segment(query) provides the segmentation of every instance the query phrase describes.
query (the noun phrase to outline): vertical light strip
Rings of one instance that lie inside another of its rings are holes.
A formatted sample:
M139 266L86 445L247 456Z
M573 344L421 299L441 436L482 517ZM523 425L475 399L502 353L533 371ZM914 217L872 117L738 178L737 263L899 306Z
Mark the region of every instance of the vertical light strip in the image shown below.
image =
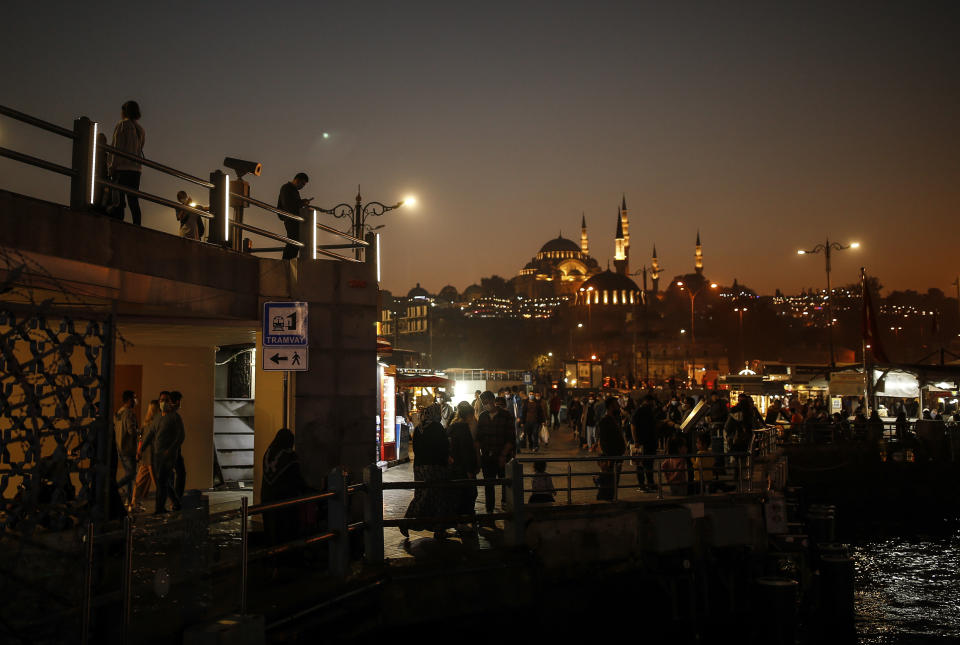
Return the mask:
M381 281L381 264L380 241L380 235L378 232L376 235L376 262L377 280L379 285Z
M317 236L317 213L316 209L311 209L312 217L312 224L311 229L312 233L311 238L312 242L311 246L312 250L312 259L315 260L318 258L318 254L317 245L318 241Z
M225 173L224 176L224 202L223 206L224 212L224 221L225 225L224 230L224 242L229 242L230 224L230 215L229 211L230 193L230 179L229 175Z
M89 204L93 205L94 203L96 176L97 141L98 131L98 123L93 121L92 143L91 147L92 149L90 169L90 187Z

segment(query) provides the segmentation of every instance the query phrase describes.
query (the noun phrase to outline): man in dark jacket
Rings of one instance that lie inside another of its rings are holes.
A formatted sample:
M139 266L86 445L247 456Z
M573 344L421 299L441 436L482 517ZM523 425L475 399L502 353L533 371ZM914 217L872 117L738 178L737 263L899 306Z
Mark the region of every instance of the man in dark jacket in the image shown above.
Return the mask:
M480 400L484 410L478 417L477 438L481 453L481 468L484 479L505 478L505 465L515 451L515 437L513 429L513 417L507 411L497 408L495 404L495 397L492 392L486 391L481 395ZM489 514L494 511L496 495L495 487L488 484L485 488L485 500L486 510ZM505 503L507 487L503 486L500 499Z
M626 446L621 429L621 416L618 398L610 396L605 401L605 413L598 425L598 441L600 454L604 456L623 456ZM601 469L604 473L599 478L598 499L614 499L614 488L619 482L619 473L622 465L621 461L599 461Z
M162 417L151 428L143 440L144 447L150 446L153 453L153 466L157 486L155 508L154 514L162 514L166 512L166 501L170 496L174 510L179 510L180 502L174 490L173 471L178 455L185 436L184 427L178 411L178 401L174 402L170 393L162 392L160 399Z
M658 441L656 412L655 407L655 399L653 395L647 393L642 403L633 414L631 421L631 429L633 442L639 449L641 455L656 455ZM642 465L637 465L637 472L638 484L649 489L655 489L654 474L654 464L653 459L643 460Z
M539 429L546 419L543 406L539 395L532 395L525 400L523 407L522 418L524 425L524 429L526 448L535 452L539 450Z
M277 209L295 215L299 216L301 208L309 204L312 199L301 199L299 191L303 189L310 179L302 172L296 174L293 179L282 186L278 198ZM285 226L286 237L299 241L300 221L278 216ZM283 259L292 259L298 257L301 248L288 243L283 253Z

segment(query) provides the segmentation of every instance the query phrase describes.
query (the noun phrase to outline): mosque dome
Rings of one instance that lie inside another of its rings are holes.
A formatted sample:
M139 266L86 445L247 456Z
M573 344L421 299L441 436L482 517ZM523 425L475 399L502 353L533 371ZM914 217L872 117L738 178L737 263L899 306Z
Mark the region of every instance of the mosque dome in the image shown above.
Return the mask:
M425 299L429 298L429 294L426 290L421 287L419 281L415 287L410 290L407 295L407 299Z
M559 237L551 240L544 244L540 250L540 253L558 252L571 251L577 253L581 251L580 246L573 241L560 236Z
M606 270L591 277L582 284L578 291L579 295L578 300L580 304L612 305L631 305L639 303L640 291L635 282L625 275Z

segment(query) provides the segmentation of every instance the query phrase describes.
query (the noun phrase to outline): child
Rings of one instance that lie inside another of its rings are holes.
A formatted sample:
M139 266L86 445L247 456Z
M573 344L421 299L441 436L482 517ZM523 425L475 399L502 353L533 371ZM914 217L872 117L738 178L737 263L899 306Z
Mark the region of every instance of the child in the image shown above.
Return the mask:
M674 456L660 462L664 480L668 487L668 494L674 496L687 496L687 462L684 456ZM686 444L680 437L673 437L668 441L667 454L672 455L682 455L686 453Z
M712 493L713 485L716 475L714 470L715 464L715 457L702 456L710 453L710 446L711 442L709 433L705 432L701 432L697 437L697 457L693 458L694 480L698 485L698 493L702 495Z
M551 476L546 473L546 461L536 461L533 463L534 473L531 484L532 493L528 503L553 503L556 493Z

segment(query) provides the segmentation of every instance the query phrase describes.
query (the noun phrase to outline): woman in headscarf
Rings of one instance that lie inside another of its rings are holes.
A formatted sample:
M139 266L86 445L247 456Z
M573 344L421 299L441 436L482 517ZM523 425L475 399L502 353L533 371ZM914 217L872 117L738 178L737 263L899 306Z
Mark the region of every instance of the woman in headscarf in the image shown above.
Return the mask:
M414 480L426 482L437 482L449 479L449 467L450 445L441 422L441 408L436 403L432 403L420 410L420 422L415 430L411 441L414 452ZM405 518L414 518L421 521L412 522L400 527L401 533L407 538L409 529L420 530L434 529L434 539L443 539L446 535L445 527L428 521L428 518L444 515L450 510L448 491L438 488L417 488L405 514Z
M302 476L297 455L294 449L295 441L293 433L288 428L282 428L278 432L264 454L261 493L261 502L266 503L295 498L301 495L306 489ZM269 543L274 544L288 541L299 534L299 510L296 506L267 512L263 514L264 529Z
M480 447L473 434L471 427L476 425L473 407L469 402L463 401L457 405L455 417L447 429L447 434L450 444L450 456L451 460L450 479L474 479L480 469ZM474 515L478 492L476 487L453 488L450 492L453 512L459 515ZM458 532L462 534L468 530L458 524Z

